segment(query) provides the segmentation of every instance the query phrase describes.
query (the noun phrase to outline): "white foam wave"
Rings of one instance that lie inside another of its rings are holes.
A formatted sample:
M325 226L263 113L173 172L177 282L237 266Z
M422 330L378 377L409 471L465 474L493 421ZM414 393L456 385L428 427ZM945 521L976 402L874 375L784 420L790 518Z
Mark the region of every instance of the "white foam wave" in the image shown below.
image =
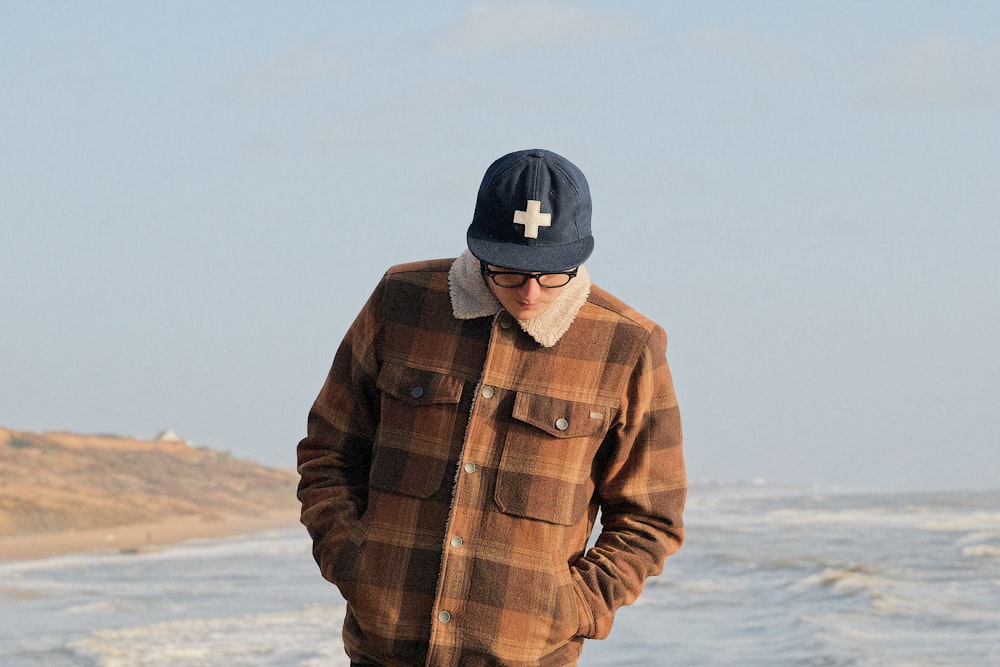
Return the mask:
M846 570L830 569L818 576L819 586L827 587L836 594L843 597L864 596L873 610L884 616L909 617L927 617L932 616L951 621L959 620L962 602L924 585L908 581L898 581L875 573L864 568L850 568Z
M845 597L864 595L876 609L886 612L902 609L901 601L889 595L897 587L897 581L879 574L872 568L863 564L849 567L826 567L823 571L808 576L790 586L790 590L801 593L811 589L829 589L837 595Z
M314 607L303 611L248 615L235 617L179 620L129 628L101 630L91 636L73 643L71 647L77 654L95 660L100 667L224 667L273 665L277 666L316 667L320 666L345 667L349 664L340 639L340 629L345 611L343 606L330 607Z
M287 530L271 531L249 535L244 535L225 538L208 538L192 540L155 552L138 555L147 560L178 560L233 557L244 555L267 556L302 555L311 556L311 545L306 535L297 529L291 530Z
M1000 546L981 544L964 548L962 552L964 556L970 556L988 558L1000 558Z
M214 557L223 558L243 555L264 556L304 555L311 558L311 546L307 536L298 529L281 529L246 535L241 535L223 538L198 538L144 553L127 553L116 551L74 554L41 559L0 562L0 577L39 571L68 570L93 567L99 565L115 565L134 562L136 558L146 561L198 560Z
M701 595L708 594L729 594L738 593L747 590L751 587L750 583L741 579L702 579L690 579L681 583L681 588L688 592Z
M801 526L832 525L875 527L905 527L914 526L925 520L922 516L899 512L892 512L881 509L823 510L780 509L769 512L765 515L766 520L773 524L796 527Z
M924 522L920 527L926 530L966 532L981 532L985 531L994 532L1000 531L1000 512L971 512L939 517Z
M976 544L993 541L1000 541L1000 532L988 531L975 531L964 535L956 540L956 545L963 546L963 545Z
M63 611L64 613L77 614L112 613L121 611L128 608L124 601L116 597L110 598L66 607Z

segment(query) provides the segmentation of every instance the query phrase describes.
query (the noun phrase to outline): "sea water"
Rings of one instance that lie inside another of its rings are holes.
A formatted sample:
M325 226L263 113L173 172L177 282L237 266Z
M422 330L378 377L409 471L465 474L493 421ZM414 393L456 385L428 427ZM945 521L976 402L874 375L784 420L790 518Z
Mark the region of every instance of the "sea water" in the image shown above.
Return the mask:
M586 642L581 665L830 666L1000 666L1000 491L894 494L858 494L757 484L694 484L686 513L688 541L660 576L649 580L637 604L619 611L609 640ZM336 589L319 578L304 529L290 529L234 538L193 541L145 554L108 553L0 563L0 665L7 667L52 666L150 667L347 666L339 633L345 606Z

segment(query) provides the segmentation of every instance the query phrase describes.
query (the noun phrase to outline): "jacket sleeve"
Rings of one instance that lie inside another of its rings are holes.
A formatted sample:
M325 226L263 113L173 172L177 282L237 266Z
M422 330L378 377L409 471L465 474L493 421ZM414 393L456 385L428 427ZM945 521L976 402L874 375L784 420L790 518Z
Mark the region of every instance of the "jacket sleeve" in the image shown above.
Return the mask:
M628 384L617 419L609 433L601 452L601 472L597 488L601 503L601 531L595 544L574 566L573 573L581 600L581 637L604 638L610 633L615 611L620 607L632 603L642 590L646 578L661 573L665 559L678 550L684 540L683 513L687 487L679 412L666 356L666 337L662 329L656 327L649 338Z
M335 356L327 378L308 415L307 434L297 447L298 471L300 475L297 495L301 503L301 519L313 541L313 554L323 576L336 584L333 562L366 509L372 445L378 421L379 404L376 383L378 364L375 350L379 327L378 309L383 285L380 284L350 327Z

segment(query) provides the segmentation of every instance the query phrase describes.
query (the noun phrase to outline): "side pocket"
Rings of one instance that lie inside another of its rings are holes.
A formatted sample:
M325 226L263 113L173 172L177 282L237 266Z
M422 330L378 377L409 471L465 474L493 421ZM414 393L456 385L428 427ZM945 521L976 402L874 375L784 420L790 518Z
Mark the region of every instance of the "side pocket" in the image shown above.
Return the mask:
M358 578L358 566L360 555L360 548L364 541L363 530L359 524L352 529L346 542L339 551L332 555L329 572L327 578L337 586L345 600L350 604L353 600Z
M579 636L581 632L579 594L571 572L565 564L560 564L557 573L557 579L559 598L559 611L557 616L565 625L567 629L564 636L568 639Z
M574 603L577 611L577 630L578 636L585 638L595 638L596 620L594 613L585 595L582 591L583 581L578 575L574 576L574 572L570 572L570 582L572 587Z

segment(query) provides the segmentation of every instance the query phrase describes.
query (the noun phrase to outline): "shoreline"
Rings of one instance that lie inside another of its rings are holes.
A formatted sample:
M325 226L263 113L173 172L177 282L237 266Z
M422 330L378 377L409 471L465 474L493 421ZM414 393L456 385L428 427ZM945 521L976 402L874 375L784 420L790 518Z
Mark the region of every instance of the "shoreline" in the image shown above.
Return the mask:
M116 526L97 529L60 531L58 532L0 537L0 561L35 560L65 555L103 552L140 554L193 539L219 538L293 527L299 525L299 508L295 507L256 515L244 515L221 513L208 517L200 514L167 516L160 521Z

